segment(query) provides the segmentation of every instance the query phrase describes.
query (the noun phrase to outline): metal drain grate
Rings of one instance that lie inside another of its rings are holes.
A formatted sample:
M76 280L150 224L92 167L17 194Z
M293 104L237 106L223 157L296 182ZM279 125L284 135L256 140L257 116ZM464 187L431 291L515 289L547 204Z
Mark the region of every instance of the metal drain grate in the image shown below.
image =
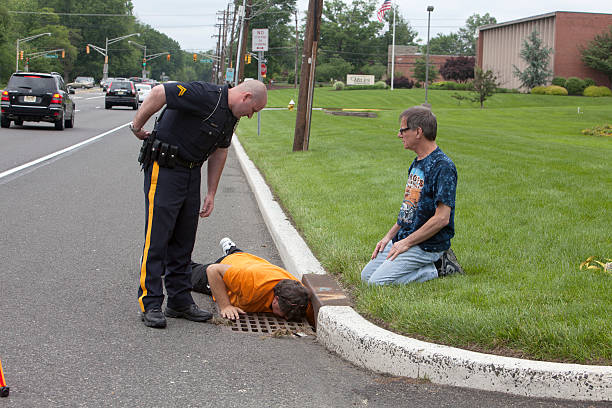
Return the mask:
M313 331L307 321L295 322L277 318L274 314L268 313L248 313L246 314L241 314L239 319L235 320L233 326L231 327L232 331L271 334L279 331L287 330L292 333L308 333Z

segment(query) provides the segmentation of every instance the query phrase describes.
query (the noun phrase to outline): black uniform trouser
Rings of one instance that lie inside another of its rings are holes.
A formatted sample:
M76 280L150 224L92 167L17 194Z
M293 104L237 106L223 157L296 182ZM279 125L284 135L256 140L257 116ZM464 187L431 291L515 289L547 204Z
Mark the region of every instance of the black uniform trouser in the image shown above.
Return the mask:
M194 245L198 223L200 204L200 192L201 170L199 166L192 169L177 166L173 169L162 168L155 162L146 168L144 180L145 206L145 235L138 293L139 304L142 311L161 306L164 297L162 283L162 276L165 272L165 285L168 298L167 305L174 309L180 309L194 303L191 294L191 255Z

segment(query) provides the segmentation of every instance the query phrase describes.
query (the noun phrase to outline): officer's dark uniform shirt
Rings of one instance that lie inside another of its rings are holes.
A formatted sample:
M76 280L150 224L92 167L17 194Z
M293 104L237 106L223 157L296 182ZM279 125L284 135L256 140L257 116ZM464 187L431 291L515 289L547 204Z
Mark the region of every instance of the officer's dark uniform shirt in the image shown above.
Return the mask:
M157 138L163 142L179 147L179 155L183 160L192 161L203 161L219 147L226 148L230 146L234 129L238 119L234 117L228 105L228 86L222 86L199 81L187 83L164 83L167 108L157 127ZM213 114L209 119L203 122L212 112Z

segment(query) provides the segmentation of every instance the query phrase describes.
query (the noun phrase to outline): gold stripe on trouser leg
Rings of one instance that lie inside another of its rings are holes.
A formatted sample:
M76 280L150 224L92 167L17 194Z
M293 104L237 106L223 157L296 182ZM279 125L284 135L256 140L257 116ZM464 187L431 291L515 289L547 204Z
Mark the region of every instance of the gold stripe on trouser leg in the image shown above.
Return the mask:
M142 300L147 294L147 290L145 284L147 273L146 267L150 242L153 218L154 201L158 178L159 170L159 166L157 162L154 162L153 165L151 177L150 188L148 194L148 199L149 203L147 228L144 248L141 266L140 279L140 286L142 290L142 295L138 298L142 312L146 311Z

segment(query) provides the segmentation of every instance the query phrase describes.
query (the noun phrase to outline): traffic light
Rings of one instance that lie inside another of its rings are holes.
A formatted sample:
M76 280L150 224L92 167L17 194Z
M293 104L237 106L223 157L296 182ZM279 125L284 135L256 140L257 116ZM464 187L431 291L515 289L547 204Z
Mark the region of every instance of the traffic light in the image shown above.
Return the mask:
M142 66L145 67L146 67L146 58L143 58Z
M20 60L23 60L24 52L22 49L20 52Z
M86 53L89 54L90 52L90 46L88 45L86 45Z
M196 62L197 62L197 53L193 53L193 61Z
M167 58L167 61L170 61L171 57L171 56L169 53L166 58Z
M251 58L252 58L251 54L246 54L248 55L245 55L247 65L248 64L252 63L251 62Z
M65 50L62 50L62 54L61 58L65 58Z

